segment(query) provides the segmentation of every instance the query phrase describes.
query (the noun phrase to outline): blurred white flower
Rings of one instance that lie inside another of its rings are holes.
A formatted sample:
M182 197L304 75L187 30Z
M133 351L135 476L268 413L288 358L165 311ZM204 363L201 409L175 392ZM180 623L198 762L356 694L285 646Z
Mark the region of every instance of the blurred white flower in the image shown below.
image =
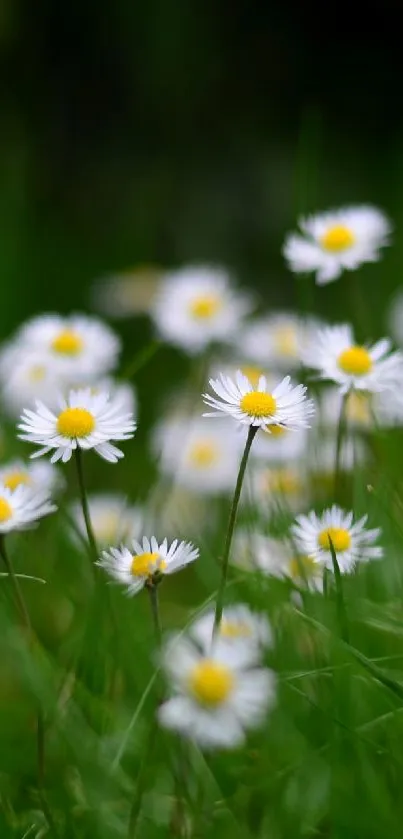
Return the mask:
M291 270L295 272L316 272L316 283L321 286L338 278L343 270L354 270L363 263L377 261L380 257L380 249L389 244L391 225L386 216L377 208L363 205L347 207L300 219L299 224L302 234L288 234L284 243L283 253Z
M290 376L285 377L269 394L265 377L261 376L255 389L251 384L250 380L238 370L234 380L222 375L217 379L210 379L209 383L219 399L208 394L203 394L203 398L206 404L215 409L212 413L205 413L204 417L221 417L222 413L227 414L242 424L259 427L269 433L272 427L279 425L286 428L295 429L307 427L309 418L314 412L314 406L312 401L306 398L306 387L302 385L293 386L290 382Z
M19 416L24 407L33 407L37 399L45 401L51 407L55 406L57 399L57 394L61 387L60 376L56 364L49 354L37 351L29 351L16 344L8 344L3 349L0 355L0 393L2 405L6 413L13 417Z
M264 614L254 612L245 604L235 604L225 608L213 643L231 647L245 645L247 654L251 657L260 658L265 647L271 646L273 640L271 628L269 622ZM193 622L189 631L192 637L206 653L212 649L212 643L215 613L214 608Z
M91 299L95 309L104 313L107 317L126 318L136 315L149 313L155 296L159 288L161 278L163 271L158 266L148 265L140 265L133 268L102 279L94 284L91 295Z
M64 484L64 480L57 468L47 461L43 461L32 463L26 463L22 460L16 459L0 467L0 484L13 491L21 485L27 486L33 493L40 492L50 495L62 488Z
M270 537L256 530L250 531L241 528L237 533L234 542L232 563L246 571L257 571L266 576L280 578L288 578L299 586L306 586L313 590L323 590L323 568L317 561L298 549L292 540Z
M381 391L392 387L403 376L403 355L398 352L390 353L390 342L387 338L380 340L371 347L356 344L352 328L347 324L320 329L303 354L303 363L318 371L319 378L331 380L338 384L342 393L346 393L354 389L368 391Z
M176 484L187 488L199 494L226 493L234 490L240 458L240 448L243 442L237 434L231 423L224 423L222 427L216 426L212 427L202 419L180 416L175 416L160 423L154 432L153 447L155 452L160 459L159 463L162 473L173 478Z
M144 511L138 506L130 506L125 496L118 494L105 494L88 495L88 501L91 523L96 542L101 547L106 547L110 545L124 543L139 537L143 529L144 521ZM80 533L86 538L86 528L81 505L77 501L70 506L72 517Z
M170 639L162 652L162 661L174 695L159 708L159 720L162 726L173 730L207 748L233 748L244 742L246 730L261 725L275 700L276 682L274 674L266 668L256 668L254 653L250 656L244 644L225 645L217 644L207 654L199 649L190 639L177 635Z
M143 537L142 542L133 540L131 551L126 547L117 548L111 547L108 551L104 551L97 564L101 567L118 582L127 586L127 594L131 596L139 592L145 585L154 584L160 576L175 573L199 557L199 551L191 543L175 540L169 547L166 539L160 544L154 536L150 539Z
M278 368L289 371L301 366L301 354L309 341L313 332L316 332L320 325L319 321L312 318L304 320L293 313L279 312L274 314L261 317L247 323L240 336L236 338L236 344L241 347L244 357L256 364L259 364L272 371Z
M305 428L301 428L297 430L291 430L285 427L278 425L270 425L270 434L260 431L257 435L254 442L252 450L252 457L259 461L265 461L273 464L284 463L294 463L302 457L307 448L309 431Z
M30 487L23 485L19 485L14 491L3 485L0 485L0 534L4 534L8 532L23 530L35 526L35 522L44 516L56 511L56 506L50 502L47 492L39 491L34 492Z
M158 332L163 339L180 347L192 354L197 354L213 342L225 342L231 340L236 334L243 318L250 308L249 299L234 289L226 271L218 267L200 266L189 266L165 275L151 309L151 315Z
M306 502L308 488L306 476L306 471L302 468L302 464L298 462L292 462L285 464L256 466L250 471L251 483L251 500L253 505L257 505L262 514L268 514L283 508L297 512Z
M346 573L353 571L358 562L381 558L383 554L383 548L374 545L381 533L380 528L370 530L365 528L368 516L364 516L354 523L353 513L343 511L338 505L334 505L319 516L313 511L306 515L298 516L290 531L300 551L332 571L333 567L330 545L332 543L341 572Z
M22 433L18 434L22 440L41 446L40 450L30 456L34 458L55 450L51 458L52 464L60 459L64 463L70 460L74 450L78 448L85 450L94 449L104 459L110 462L114 462L123 457L123 452L109 441L129 440L133 436L136 427L131 414L122 412L120 402L109 398L109 394L105 392L94 394L88 389L71 390L67 398L61 397L59 401L59 410L54 414L42 402L37 402L35 412L27 409L23 412L18 428Z

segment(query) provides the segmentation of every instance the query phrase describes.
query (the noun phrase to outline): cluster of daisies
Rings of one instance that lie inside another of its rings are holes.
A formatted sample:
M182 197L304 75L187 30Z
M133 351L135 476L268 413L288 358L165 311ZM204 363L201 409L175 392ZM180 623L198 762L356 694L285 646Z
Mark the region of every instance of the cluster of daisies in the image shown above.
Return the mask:
M149 311L158 340L172 344L210 365L209 390L201 396L190 388L176 395L150 437L151 456L158 462L161 484L147 506L132 504L121 494L98 494L89 497L89 516L98 551L97 565L132 596L144 589L152 594L166 576L184 569L200 555L192 541L178 540L179 523L186 532L184 509L190 509L189 522L203 529L213 522L216 504L207 505L208 522L202 520L203 500L233 494L243 452L250 452L240 509L256 512L252 528L237 527L230 560L248 571L292 579L295 585L322 590L324 573L332 572L335 554L341 573L351 573L359 561L381 558L380 529L368 529L366 517L358 519L335 504L319 513L309 507L312 485L333 477L335 470L348 471L367 458L366 435L377 426L403 424L403 354L385 338L373 344L360 344L349 324L331 325L285 312L253 317L254 299L237 291L225 269L195 266L161 276L152 272L152 292L141 305L134 296L126 311ZM99 319L82 315L44 315L26 323L0 352L0 398L6 415L17 418L19 438L35 446L34 463L10 462L0 469L0 535L28 527L57 509L54 501L65 481L57 467L75 457L80 474L81 455L92 449L109 463L117 463L124 455L117 443L130 440L135 432L135 396L132 387L113 378L119 361L120 343L114 332ZM225 608L221 617L209 612L194 620L187 632L169 637L160 654L172 693L158 709L161 724L209 746L230 747L242 742L247 728L261 724L275 699L275 678L264 662L265 651L272 644L272 632L265 616L252 613L246 604ZM379 259L380 249L389 242L390 224L380 211L367 206L326 213L300 222L302 233L288 236L283 254L293 271L315 272L319 285L335 280L342 271ZM72 539L89 536L86 510L77 502L69 509L75 525ZM397 300L390 323L397 341L403 340L403 305ZM280 539L271 534L272 519L286 511L288 526ZM166 511L179 488L178 505L167 522L160 505ZM336 447L336 426L344 419L344 440ZM126 276L123 287L129 301L132 280ZM312 395L294 377L312 382Z

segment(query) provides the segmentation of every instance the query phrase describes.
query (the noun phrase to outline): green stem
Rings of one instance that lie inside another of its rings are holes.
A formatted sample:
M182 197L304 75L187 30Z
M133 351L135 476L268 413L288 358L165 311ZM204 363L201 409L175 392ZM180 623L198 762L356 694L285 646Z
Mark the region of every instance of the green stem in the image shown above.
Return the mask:
M85 525L89 546L95 562L98 560L98 551L95 538L92 527L86 490L85 485L83 468L82 451L78 445L75 451L75 460L76 464L79 490L81 503ZM94 574L95 572L96 565L94 566Z
M222 617L225 590L227 581L229 558L236 520L243 482L250 451L255 436L258 430L258 426L250 426L245 446L240 465L236 484L230 513L222 560L222 564L221 577L217 594L213 631L213 636L215 635L219 627Z
M162 638L162 629L161 624L159 607L158 584L152 583L147 586L149 597L150 603L157 646L160 647Z
M58 835L50 809L48 805L44 791L45 771L45 731L44 720L42 710L38 707L37 716L37 770L38 790L41 803L42 809L51 831L56 838ZM29 614L21 588L11 560L6 549L4 534L0 534L0 554L3 560L13 587L15 598L20 614L21 620L31 643L35 640L35 639Z
M332 541L329 535L329 544L332 560L335 581L338 617L341 637L344 642L350 644L348 621L343 589L342 577L337 559L336 552Z
M121 378L126 379L132 379L156 354L159 349L162 345L160 341L153 341L140 350L133 358L124 369Z
M345 435L346 427L346 406L349 393L343 394L337 428L335 464L334 481L334 493L335 501L337 502L340 490L341 477L342 471L342 465L341 461L342 447Z

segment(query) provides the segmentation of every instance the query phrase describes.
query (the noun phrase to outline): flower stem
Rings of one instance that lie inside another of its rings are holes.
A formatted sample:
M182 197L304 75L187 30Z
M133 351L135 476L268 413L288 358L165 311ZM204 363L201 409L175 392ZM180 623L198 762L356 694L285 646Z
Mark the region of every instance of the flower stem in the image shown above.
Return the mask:
M334 493L335 501L337 502L340 490L342 466L341 460L342 446L344 439L346 428L346 406L349 393L343 394L337 428L336 445L334 480Z
M95 562L98 558L98 551L91 521L87 496L85 485L83 468L82 451L78 445L75 452L75 460L76 464L80 497L80 498L88 541L91 553ZM95 571L96 566L94 566L94 575Z
M147 586L149 597L153 621L155 634L157 645L159 647L161 646L162 632L159 607L158 584L152 583Z
M151 342L143 348L137 353L123 370L122 379L131 379L155 356L162 344L161 342L156 340Z
M19 582L18 578L14 570L13 565L8 555L5 545L4 535L0 534L0 553L13 587L15 598L22 621L23 624L30 636L32 633L32 628L28 610L25 601Z
M222 560L221 573L221 577L217 594L213 631L213 636L215 635L219 627L222 617L224 597L228 573L229 558L236 520L243 482L250 451L255 436L258 430L258 426L250 426L244 450L240 464L238 475L233 498L229 519Z
M342 578L333 542L329 535L329 544L332 560L335 582L338 619L341 638L346 643L350 643L348 620L346 607L344 597Z

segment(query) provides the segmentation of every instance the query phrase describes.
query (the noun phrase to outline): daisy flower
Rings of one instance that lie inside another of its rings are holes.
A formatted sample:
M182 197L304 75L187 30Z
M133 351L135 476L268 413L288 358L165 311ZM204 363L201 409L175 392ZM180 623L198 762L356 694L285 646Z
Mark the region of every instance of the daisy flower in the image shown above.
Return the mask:
M249 310L250 304L248 299L234 290L227 272L220 268L204 266L189 266L180 270L166 274L152 306L151 313L155 326L163 339L180 347L192 354L197 354L212 342L227 341L234 337L244 316Z
M37 520L53 512L58 508L50 502L47 493L42 491L34 492L27 486L19 485L14 491L0 484L0 534L4 534L12 531L18 531L34 527Z
M103 547L128 541L139 536L143 529L144 519L144 514L139 506L129 506L125 497L118 494L94 494L88 496L88 501L91 524L97 544ZM86 538L87 533L81 504L75 502L70 508L72 518L81 534Z
M274 674L267 669L257 667L254 653L249 656L244 644L224 645L216 643L208 654L189 639L179 635L167 642L162 654L162 663L171 685L174 695L159 708L159 721L162 726L175 731L206 748L233 748L243 743L247 729L256 727L263 723L270 707L274 704L276 683Z
M210 379L209 383L219 399L203 393L203 399L207 405L214 408L214 412L204 413L205 417L220 417L223 412L242 424L256 427L270 433L272 426L280 426L294 430L308 426L308 420L314 411L313 401L306 399L306 387L302 385L292 386L290 382L290 376L285 377L269 394L266 388L266 378L261 376L255 389L247 377L237 370L235 380L222 375L217 379Z
M279 312L272 315L268 315L254 320L246 325L240 337L235 338L238 344L242 347L243 355L254 363L275 368L290 370L301 366L301 354L304 348L309 341L311 336L319 327L319 322L313 319L304 320L291 313Z
M60 391L61 385L59 372L54 361L50 356L38 351L28 351L20 345L8 344L0 354L0 385L1 403L7 413L13 417L19 416L24 407L32 407L37 399L45 401L48 405L53 407L56 403L56 394Z
M284 507L296 511L302 508L307 494L307 486L306 473L301 464L291 462L287 465L283 464L258 467L252 470L251 477L251 501L258 506L261 512L265 514L274 509Z
M381 558L383 554L383 548L374 545L381 532L380 528L366 530L365 526L368 517L366 515L354 523L352 511L347 513L338 506L334 505L320 516L314 512L296 517L296 523L291 527L291 532L299 549L305 554L329 569L333 570L332 556L330 548L330 541L333 545L341 572L346 573L352 571L358 562Z
M289 578L299 586L306 586L313 590L322 590L323 584L323 568L317 560L298 550L295 544L291 541L268 536L258 531L248 531L244 529L240 529L235 536L232 563L246 571L253 572L259 572L264 576L282 579Z
M97 564L118 582L127 586L127 594L131 596L137 593L145 586L153 585L163 576L177 572L199 557L199 551L191 543L174 540L169 548L166 539L160 544L154 536L150 540L144 536L142 542L132 540L132 551L125 547L117 548L111 547L108 551L104 551Z
M68 384L85 381L90 377L100 377L115 367L120 350L120 340L108 326L96 318L78 314L65 317L55 314L45 314L34 318L23 325L17 334L16 340L22 351L28 352L35 351L45 353L54 363L59 374Z
M162 473L175 479L176 484L201 494L222 493L233 491L236 480L240 457L240 447L242 443L231 422L229 427L211 427L202 419L193 420L187 417L175 417L166 420L158 426L154 434L153 447L160 458L159 463Z
M380 257L380 249L389 243L391 224L385 215L377 208L363 205L342 208L301 219L299 223L302 235L293 233L288 235L284 244L283 253L291 270L298 273L315 272L317 285L324 285L338 278L343 270L354 270L363 263L377 261Z
M342 394L352 390L379 391L391 388L403 373L403 355L398 352L390 353L390 341L386 339L379 340L371 347L357 344L354 339L353 331L348 324L327 327L319 331L303 355L303 360L306 366L318 370L319 378L331 380L338 384Z
M108 392L93 393L88 389L71 390L67 398L59 397L59 411L53 412L40 402L36 401L36 411L26 409L21 416L21 422L18 427L22 433L18 436L23 440L42 447L30 457L37 457L55 450L51 458L52 463L59 461L67 462L77 448L85 450L94 448L99 455L106 460L114 463L123 456L121 450L111 444L111 440L128 440L134 435L135 427L131 413L122 413L120 403L110 398Z
M190 629L190 633L193 639L208 653L211 649L213 644L223 644L232 647L245 645L248 654L259 659L265 647L271 646L273 638L270 625L265 615L252 612L246 604L235 604L224 609L221 621L213 642L213 635L215 612L212 610L204 614L193 623Z
M63 487L64 481L59 471L50 463L45 461L32 463L27 463L18 459L8 463L0 468L0 484L13 491L22 485L26 486L34 493L40 492L50 495Z

